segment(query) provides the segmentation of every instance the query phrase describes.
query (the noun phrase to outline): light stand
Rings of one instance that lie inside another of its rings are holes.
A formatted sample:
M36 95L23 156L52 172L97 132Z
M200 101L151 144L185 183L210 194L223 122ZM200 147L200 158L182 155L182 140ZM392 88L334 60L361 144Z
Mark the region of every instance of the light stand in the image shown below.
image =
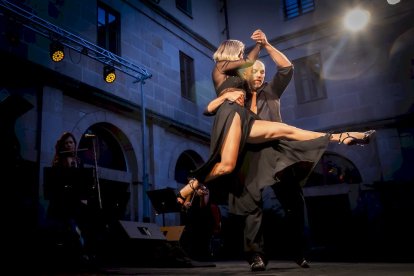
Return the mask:
M94 135L89 134L89 138L90 136L92 139L92 143L94 159L95 175L95 182L97 187L98 195L98 199L100 210L102 210L102 202L101 197L100 184L98 174L97 153L96 155L96 136Z

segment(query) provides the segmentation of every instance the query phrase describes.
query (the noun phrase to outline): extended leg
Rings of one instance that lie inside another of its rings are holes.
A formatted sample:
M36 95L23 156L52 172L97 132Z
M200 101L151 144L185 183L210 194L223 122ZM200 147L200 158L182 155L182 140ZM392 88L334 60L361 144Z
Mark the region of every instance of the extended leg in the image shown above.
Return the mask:
M248 139L248 143L261 143L266 142L271 140L282 139L293 140L298 141L302 141L314 139L327 135L327 133L305 130L292 126L283 123L267 121L263 120L256 120L253 125ZM365 144L369 143L370 137L376 133L372 130L365 132L349 132L337 134L331 134L330 139L331 142L336 142L350 145L359 144Z
M221 151L221 158L220 162L216 163L213 167L211 171L206 177L204 181L207 182L212 180L220 176L228 174L232 172L236 166L241 137L241 123L240 116L236 113L233 119L232 123L226 136L224 139L223 144ZM200 184L197 179L191 179L188 184L181 189L177 198L177 201L182 204L184 203L183 198L186 198L194 192L194 190L198 188Z

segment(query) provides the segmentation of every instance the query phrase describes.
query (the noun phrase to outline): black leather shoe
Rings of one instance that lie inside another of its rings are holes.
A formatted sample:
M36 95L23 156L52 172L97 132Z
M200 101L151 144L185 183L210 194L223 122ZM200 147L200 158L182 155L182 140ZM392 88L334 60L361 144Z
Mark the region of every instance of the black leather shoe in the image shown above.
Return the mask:
M262 271L266 270L266 265L263 260L259 255L257 255L252 258L252 261L250 265L251 269L251 271Z
M306 259L304 258L294 261L301 267L304 268L310 268L310 266Z

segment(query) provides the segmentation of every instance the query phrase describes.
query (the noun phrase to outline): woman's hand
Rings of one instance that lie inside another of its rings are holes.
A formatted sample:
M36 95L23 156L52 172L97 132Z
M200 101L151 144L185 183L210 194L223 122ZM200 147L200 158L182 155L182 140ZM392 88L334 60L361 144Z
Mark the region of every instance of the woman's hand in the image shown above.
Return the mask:
M240 105L244 107L244 91L234 88L228 88L221 92L219 97L218 97L210 102L206 108L204 112L204 115L210 116L215 114L218 108L227 100L231 102L235 102Z
M242 106L244 106L244 101L245 99L244 92L240 90L235 90L231 91L226 91L223 95L227 101L234 102Z
M252 39L263 46L267 45L268 43L267 38L264 32L263 32L259 29L255 31L254 31L252 35L251 34L251 39Z

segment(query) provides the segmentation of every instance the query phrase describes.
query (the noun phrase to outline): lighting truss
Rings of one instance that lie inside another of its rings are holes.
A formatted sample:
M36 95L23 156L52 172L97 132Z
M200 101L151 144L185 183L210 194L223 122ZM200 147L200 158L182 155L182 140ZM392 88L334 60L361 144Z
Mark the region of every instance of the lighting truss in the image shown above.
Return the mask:
M150 78L153 76L143 68L123 58L84 39L58 27L11 3L4 0L0 0L0 8L1 8L9 12L14 16L16 20L26 27L51 40L58 39L65 46L87 56L104 64L109 65L122 72L133 77L135 79L134 83L140 82L141 92L141 109L143 121L144 122L146 117L145 99L143 91L143 85L146 79ZM143 189L145 192L149 188L146 166L146 136L145 123L141 124L142 132L142 152L143 157L142 179ZM144 192L143 201L143 215L148 218L149 215L148 204L148 197Z
M107 65L111 65L116 69L136 79L136 82L139 82L152 77L152 76L147 70L121 57L86 40L63 29L58 27L47 21L23 9L16 5L4 0L0 0L0 7L9 11L22 25L51 40L58 39L63 45L102 63Z

